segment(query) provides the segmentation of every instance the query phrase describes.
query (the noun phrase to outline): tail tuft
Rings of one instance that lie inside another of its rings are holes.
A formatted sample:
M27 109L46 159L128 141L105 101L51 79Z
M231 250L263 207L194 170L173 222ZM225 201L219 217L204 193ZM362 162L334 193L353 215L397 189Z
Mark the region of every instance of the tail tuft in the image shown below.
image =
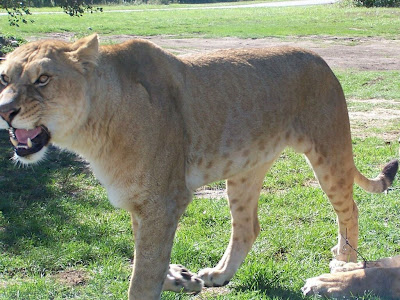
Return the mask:
M372 179L368 179L357 170L355 176L355 181L360 187L369 192L374 193L381 193L387 190L392 184L395 176L397 172L399 163L398 160L393 160L387 163L380 174L376 178Z
M384 176L389 182L388 188L391 184L392 186L393 181L398 170L399 161L396 159L389 162L389 163L385 165L384 170L383 168L382 173Z

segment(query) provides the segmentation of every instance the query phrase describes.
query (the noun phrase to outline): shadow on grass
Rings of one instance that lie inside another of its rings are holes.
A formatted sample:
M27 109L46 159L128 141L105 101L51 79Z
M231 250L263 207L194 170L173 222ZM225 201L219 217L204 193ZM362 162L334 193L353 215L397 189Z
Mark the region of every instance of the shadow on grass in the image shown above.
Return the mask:
M48 233L47 228L57 226L63 222L77 222L73 218L73 212L65 210L58 201L63 195L74 192L69 180L78 173L87 172L87 165L71 153L62 152L54 148L49 152L46 160L37 165L22 167L14 164L11 159L13 151L6 131L2 130L0 136L0 247L12 251L20 252L18 240L33 237L38 240L50 243L57 237Z
M287 289L278 287L273 288L271 287L265 289L265 294L274 299L283 299L298 300L302 299L304 300L304 298L300 293L296 293Z
M269 284L270 279L266 277L262 282L255 283L252 287L245 285L241 285L233 287L234 290L238 292L244 292L253 291L258 293L269 297L273 299L286 299L297 300L304 299L300 292L297 293L287 288L278 286L275 284Z

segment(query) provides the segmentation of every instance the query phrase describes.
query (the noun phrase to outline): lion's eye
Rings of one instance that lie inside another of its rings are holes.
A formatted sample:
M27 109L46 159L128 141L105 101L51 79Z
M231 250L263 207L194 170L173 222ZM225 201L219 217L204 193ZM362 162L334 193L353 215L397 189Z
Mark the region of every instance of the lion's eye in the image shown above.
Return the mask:
M46 75L42 75L36 80L35 85L40 86L44 86L49 82L50 78L50 76Z
M2 85L7 86L9 82L9 77L7 75L3 74L2 74L0 78L0 81Z

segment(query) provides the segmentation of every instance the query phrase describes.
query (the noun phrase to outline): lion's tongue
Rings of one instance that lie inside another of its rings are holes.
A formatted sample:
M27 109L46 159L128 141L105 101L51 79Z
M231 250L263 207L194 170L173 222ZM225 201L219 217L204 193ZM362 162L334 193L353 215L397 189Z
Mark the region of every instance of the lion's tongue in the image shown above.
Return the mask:
M27 144L27 139L30 138L31 140L41 133L41 127L37 127L37 128L30 130L20 129L16 129L14 133L19 143L26 144Z

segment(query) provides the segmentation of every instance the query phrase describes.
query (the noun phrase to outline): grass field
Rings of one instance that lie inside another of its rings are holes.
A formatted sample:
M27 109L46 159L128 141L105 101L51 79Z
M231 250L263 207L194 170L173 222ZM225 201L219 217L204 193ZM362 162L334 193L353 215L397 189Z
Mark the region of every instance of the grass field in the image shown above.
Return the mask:
M10 161L11 149L6 132L0 132L0 299L126 299L134 246L130 226L130 218L126 212L114 209L108 202L106 193L93 176L86 164L74 155L53 149L45 163L20 169ZM288 149L283 153L265 179L259 209L261 232L252 250L235 277L227 287L206 290L197 296L169 293L164 293L162 299L303 299L300 290L306 279L328 271L328 264L331 258L330 248L336 243L336 224L334 212L327 199L318 186L311 170L302 156ZM90 27L102 34L129 34L142 35L171 34L181 36L234 36L245 37L319 35L340 35L379 36L392 39L399 35L400 10L329 7L254 9L214 11L147 12L96 14L77 19L61 15L37 15L33 26L25 26L15 29L7 27L5 18L0 16L0 26L11 34L26 38L44 33L65 31L85 35ZM229 211L225 199L203 199L195 198L181 220L172 254L172 262L183 264L193 271L216 264L223 253L228 242L230 227ZM371 195L356 187L354 197L360 208L360 253L368 260L400 254L400 219L399 182L395 181L393 189L386 195ZM335 70L343 85L351 112L366 112L384 108L395 112L400 111L400 71L374 72L362 72L347 70ZM375 127L365 126L370 120L352 121L354 134L353 143L356 164L361 171L370 177L377 175L385 163L398 155L397 137L400 126L399 118L393 121L378 121ZM219 181L207 188L221 188L225 184ZM370 294L360 299L378 299ZM377 101L365 101L373 98Z
M278 2L283 0L243 0L245 1L229 2L203 3L195 4L184 4L178 3L160 4L156 4L147 3L128 3L119 5L115 4L103 4L94 6L94 8L100 7L106 12L110 11L131 10L154 10L178 8L181 9L185 8L202 7L232 6L252 4L260 3L273 2ZM44 12L62 12L62 9L59 7L39 7L41 8L34 7L30 7L29 9L31 13ZM0 9L0 12L7 12L3 9Z
M34 15L29 17L35 23L12 28L7 25L7 17L0 17L0 28L7 34L29 37L54 32L71 32L79 36L85 35L95 32L105 35L111 34L152 35L171 35L177 37L190 37L194 36L207 37L218 37L233 36L243 38L257 38L269 36L283 37L288 36L319 35L355 36L380 36L390 38L396 38L400 33L400 9L392 9L342 8L336 5L330 6L292 7L231 9L217 10L182 10L158 11L149 9L133 12L112 12L88 14L81 18L72 18L64 14L42 15Z

